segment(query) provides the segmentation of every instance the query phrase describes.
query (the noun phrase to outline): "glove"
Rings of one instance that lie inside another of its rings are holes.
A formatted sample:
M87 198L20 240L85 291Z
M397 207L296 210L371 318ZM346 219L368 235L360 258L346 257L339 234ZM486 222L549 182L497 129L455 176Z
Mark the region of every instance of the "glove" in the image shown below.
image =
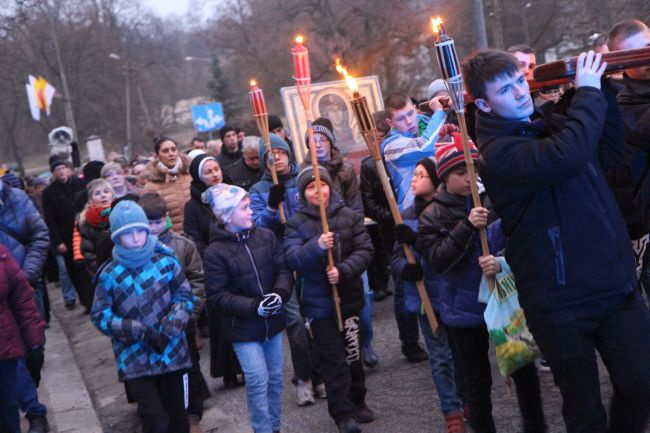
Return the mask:
M404 224L399 224L394 227L393 231L394 237L396 242L403 244L413 245L417 238L417 233L412 230L408 225Z
M269 208L274 209L278 209L279 205L284 200L285 188L284 183L279 183L279 184L271 186L269 193L267 204Z
M151 328L146 328L144 338L147 343L151 346L156 353L162 354L166 346L166 342L164 336L159 332Z
M412 263L407 263L402 270L400 276L404 281L413 282L419 281L423 280L424 276L422 268L419 263L410 264Z
M257 313L260 317L267 318L279 311L282 305L282 300L279 295L274 293L270 293L265 295L261 298L258 299L257 309Z

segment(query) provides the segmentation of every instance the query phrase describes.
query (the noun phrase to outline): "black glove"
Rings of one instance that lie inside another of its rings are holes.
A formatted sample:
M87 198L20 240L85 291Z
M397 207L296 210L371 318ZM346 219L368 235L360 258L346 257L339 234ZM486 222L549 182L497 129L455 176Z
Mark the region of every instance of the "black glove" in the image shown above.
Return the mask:
M278 222L275 225L275 230L276 234L280 237L283 237L285 231L286 225L280 221L276 221Z
M410 264L412 263L407 263L402 270L400 277L404 280L410 282L414 282L423 280L424 276L422 268L419 263Z
M151 328L147 328L145 332L145 339L148 344L153 348L156 353L162 354L165 348L167 342L163 335L159 332Z
M394 235L394 238L397 243L404 244L413 245L417 238L417 233L412 230L408 225L404 224L399 224L394 227L393 231Z
M274 209L278 209L279 205L284 200L285 188L284 183L279 183L279 184L271 186L269 193L267 204L269 208Z

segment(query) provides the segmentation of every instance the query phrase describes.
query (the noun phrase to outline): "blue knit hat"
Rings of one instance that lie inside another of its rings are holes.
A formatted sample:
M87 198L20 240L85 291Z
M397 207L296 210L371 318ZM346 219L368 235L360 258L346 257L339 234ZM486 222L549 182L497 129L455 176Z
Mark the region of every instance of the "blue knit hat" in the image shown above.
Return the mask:
M126 200L118 203L112 210L109 218L111 231L111 239L115 242L118 237L130 230L137 229L144 230L150 235L150 226L146 215L141 206L130 200Z
M288 154L290 161L292 156L291 148L287 142L275 133L269 133L271 148L274 149L280 149L285 150ZM260 138L259 147L259 151L262 162L267 160L265 158L267 153L263 138Z

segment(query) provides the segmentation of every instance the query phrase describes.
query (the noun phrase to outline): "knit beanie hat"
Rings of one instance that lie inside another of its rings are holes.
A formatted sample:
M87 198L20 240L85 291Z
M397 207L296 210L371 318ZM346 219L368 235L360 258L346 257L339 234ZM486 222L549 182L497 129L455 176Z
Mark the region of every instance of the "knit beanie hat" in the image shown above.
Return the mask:
M270 133L269 135L271 147L273 149L281 149L286 151L291 161L292 155L291 148L287 142L275 133ZM260 137L259 146L259 150L262 161L266 161L267 154L265 145L264 140Z
M333 127L331 121L328 119L320 117L313 121L312 126L314 133L320 133L326 136L329 140L332 148L335 147L335 139L333 131ZM305 135L305 142L309 148L308 139L309 141L308 131Z
M437 79L430 83L428 87L427 94L427 99L431 99L441 92L448 92L448 89L443 79Z
M309 165L300 171L298 175L297 183L299 194L301 199L305 200L304 192L308 185L315 180L314 171L313 166ZM328 184L331 191L332 187L332 182L331 178L329 174L325 168L319 165L318 168L320 176L320 179Z
M69 162L65 156L57 154L50 156L49 161L50 171L53 173L59 166L64 165L69 168L72 168L71 163Z
M145 230L149 235L150 231L149 223L145 213L141 206L130 200L119 201L112 210L109 217L111 232L111 239L117 243L116 239L121 235L131 230L136 229Z
M105 164L103 161L93 160L85 164L82 170L83 175L85 180L89 182L95 179L99 179L101 176L101 170Z
M237 186L221 183L208 188L202 195L202 200L211 210L220 223L225 224L237 206L248 194L244 189Z
M228 132L235 131L236 133L236 129L233 127L229 125L225 125L221 128L220 132L220 136L222 140L223 140L225 136Z
M441 182L437 174L436 169L436 165L434 157L425 157L416 164L416 166L421 164L426 171L435 189L439 186Z
M444 181L446 176L453 170L460 166L465 165L462 142L462 138L460 132L454 132L450 135L448 135L440 139L436 145L436 157L437 173L440 180ZM469 143L472 159L476 162L478 159L478 151L474 143L470 139Z
M275 129L284 127L283 123L280 117L276 115L269 115L268 118L268 126L269 132L273 132Z

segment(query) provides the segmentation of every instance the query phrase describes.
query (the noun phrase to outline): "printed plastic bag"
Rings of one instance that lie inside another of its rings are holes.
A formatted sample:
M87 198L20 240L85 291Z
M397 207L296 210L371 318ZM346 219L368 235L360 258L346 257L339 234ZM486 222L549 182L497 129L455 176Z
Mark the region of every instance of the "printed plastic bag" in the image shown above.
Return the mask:
M514 278L507 263L503 257L497 257L503 271L495 276L495 287L493 291L489 291L486 275L482 277L479 293L479 301L487 304L484 316L490 337L496 349L496 356L500 373L505 377L509 376L518 369L534 361L541 354L526 324L524 313L519 304Z

